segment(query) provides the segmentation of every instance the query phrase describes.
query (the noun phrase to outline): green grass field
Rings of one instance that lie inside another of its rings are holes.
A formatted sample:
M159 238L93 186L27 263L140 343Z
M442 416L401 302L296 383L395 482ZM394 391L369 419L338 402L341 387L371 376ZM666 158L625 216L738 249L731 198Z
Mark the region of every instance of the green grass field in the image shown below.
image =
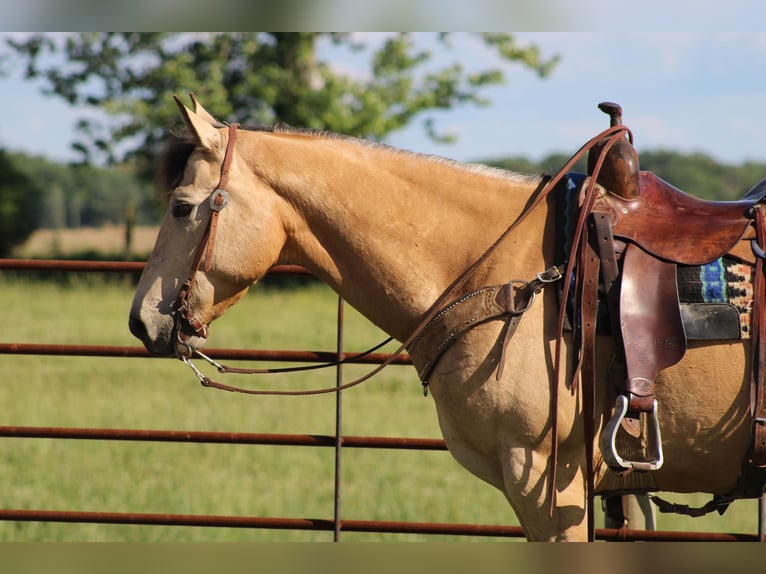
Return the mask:
M4 438L0 443L1 508L251 516L331 519L333 514L333 449L323 448ZM2 425L167 429L334 435L336 399L332 396L298 398L250 397L202 388L187 367L172 359L115 359L0 355ZM343 449L342 515L345 519L517 524L503 496L465 471L445 452ZM131 281L73 280L67 285L0 276L3 311L1 342L136 345L126 326L132 292ZM257 288L211 328L210 347L333 350L336 342L335 321L337 297L321 284L284 289ZM349 435L440 437L432 399L424 399L413 368L397 365L343 395L343 433ZM14 522L0 522L0 541L331 541L332 533L282 530ZM697 519L659 516L660 529L755 533L757 503L743 500L724 514ZM347 306L345 350L360 352L385 336ZM244 379L244 384L325 387L335 382L333 369L323 373ZM342 541L467 540L454 536L345 533ZM668 495L670 499L698 504L707 501L707 496L684 497ZM347 381L370 367L350 366L345 369Z

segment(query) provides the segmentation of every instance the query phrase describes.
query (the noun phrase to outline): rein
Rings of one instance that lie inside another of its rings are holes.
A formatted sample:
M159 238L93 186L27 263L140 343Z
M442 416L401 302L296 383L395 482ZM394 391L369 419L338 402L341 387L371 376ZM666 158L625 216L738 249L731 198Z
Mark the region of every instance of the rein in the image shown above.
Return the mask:
M356 386L370 379L396 360L420 335L425 328L501 245L548 196L550 192L584 155L600 141L607 138L585 196L591 195L596 186L596 176L606 153L612 145L627 134L632 141L631 131L623 125L610 126L586 142L553 177L544 176L527 205L508 228L489 246L477 260L456 279L437 299L408 338L382 363L363 376L350 382L332 387L311 390L291 391L249 389L224 384L213 380L200 371L190 360L195 354L213 366L221 373L258 374L295 372L337 366L372 352L391 341L392 337L366 352L345 359L318 365L277 369L239 369L225 366L189 346L182 331L184 326L191 328L196 335L207 338L207 326L192 313L188 306L188 296L203 257L205 272L210 269L212 252L214 245L218 214L228 202L226 187L238 124L230 124L229 129L229 138L222 167L219 185L210 195L211 219L195 254L191 274L183 285L176 300L177 318L177 334L179 342L190 350L188 354L179 354L178 358L190 367L198 378L202 386L250 395L291 396L304 396L334 393ZM557 406L556 391L559 376L564 305L559 314L559 329L556 346L556 356L551 404L552 409ZM534 295L550 282L532 281L523 283L521 290L524 298L529 302L517 318L533 304ZM571 252L566 272L562 277L571 277L574 256ZM512 330L508 329L504 335L503 348L507 346ZM557 417L553 416L554 454L556 449L555 430ZM565 300L570 281L565 281Z

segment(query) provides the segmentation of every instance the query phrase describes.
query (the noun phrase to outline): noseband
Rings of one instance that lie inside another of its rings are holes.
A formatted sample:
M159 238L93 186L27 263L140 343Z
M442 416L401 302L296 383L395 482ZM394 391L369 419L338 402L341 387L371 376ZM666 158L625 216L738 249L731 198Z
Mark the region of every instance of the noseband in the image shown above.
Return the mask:
M190 336L195 336L207 338L208 332L207 325L196 315L190 310L188 301L190 293L201 265L203 270L207 273L211 267L219 214L222 209L228 204L228 194L226 190L229 172L232 159L238 124L234 123L228 126L229 137L221 169L219 182L215 189L208 198L211 214L205 231L196 250L189 275L181 287L173 307L176 311L175 326L178 341L192 353L187 341Z

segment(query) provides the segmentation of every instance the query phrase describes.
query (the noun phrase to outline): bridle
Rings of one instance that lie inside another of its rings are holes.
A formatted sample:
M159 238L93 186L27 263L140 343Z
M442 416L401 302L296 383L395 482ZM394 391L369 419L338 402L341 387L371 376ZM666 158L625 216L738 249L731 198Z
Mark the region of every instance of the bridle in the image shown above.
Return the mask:
M371 353L390 342L391 338L362 353L337 361L306 367L292 367L280 369L246 369L229 367L221 364L185 343L188 338L184 330L189 329L197 336L207 338L208 328L188 307L188 298L204 256L204 271L209 272L220 210L228 204L228 194L225 190L239 124L229 124L229 139L221 169L220 183L209 197L211 216L204 234L196 250L190 274L182 286L175 303L178 342L189 349L188 354L178 354L178 358L191 368L203 386L250 395L302 396L324 394L342 391L366 381L396 361L434 318L522 222L543 202L562 179L585 154L601 142L605 142L584 193L593 197L598 173L606 153L618 140L627 135L632 142L632 133L624 125L614 125L604 130L586 142L554 176L544 176L531 199L514 221L476 261L466 270L443 292L410 335L387 359L364 376L342 385L314 390L292 391L250 389L223 384L213 380L200 371L190 360L195 354L215 367L219 373L262 374L292 372L337 366ZM574 258L570 252L567 265L552 268L537 274L537 278L528 282L515 280L510 283L521 283L519 297L525 302L519 312L509 318L517 324L524 312L531 308L536 294L546 286L563 277L571 277ZM553 380L558 380L560 364L565 305L560 305ZM515 328L505 329L502 344L503 353ZM569 289L569 282L564 280L564 302ZM556 276L556 280L543 279L548 273ZM552 406L557 402L554 394Z
M212 255L215 245L219 214L228 204L228 194L226 190L237 131L239 124L233 123L228 126L229 137L220 173L219 183L208 199L211 215L204 233L196 249L189 275L181 287L174 303L177 339L180 345L189 349L188 353L179 357L190 357L193 352L187 342L190 336L197 336L203 338L208 338L208 327L198 316L191 312L189 305L189 296L195 283L196 277L201 265L204 272L208 273L212 264Z

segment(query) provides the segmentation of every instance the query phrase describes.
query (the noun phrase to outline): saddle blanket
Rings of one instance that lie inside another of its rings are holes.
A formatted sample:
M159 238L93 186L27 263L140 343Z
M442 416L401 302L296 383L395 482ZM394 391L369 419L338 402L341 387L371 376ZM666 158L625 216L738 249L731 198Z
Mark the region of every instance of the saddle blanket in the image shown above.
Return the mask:
M728 256L724 257L701 266L677 266L677 276L679 299L687 340L750 339L750 309L753 298L753 266ZM562 179L556 192L557 202L557 224L559 232L557 261L565 261L568 256L573 226L572 207L577 192L586 175L572 172ZM598 329L599 334L609 334L611 330L606 304L599 304ZM569 325L571 325L574 308L574 289L570 288L567 304Z
M753 297L753 266L726 256L703 266L678 266L677 273L679 296L688 339L728 339L733 338L750 339L750 314ZM690 325L684 311L689 312L684 306L695 306L700 312L709 314L728 313L735 317L739 332L734 329L727 329L728 333L722 333L714 327L717 323L707 323L711 330L709 334L697 332L694 325Z

